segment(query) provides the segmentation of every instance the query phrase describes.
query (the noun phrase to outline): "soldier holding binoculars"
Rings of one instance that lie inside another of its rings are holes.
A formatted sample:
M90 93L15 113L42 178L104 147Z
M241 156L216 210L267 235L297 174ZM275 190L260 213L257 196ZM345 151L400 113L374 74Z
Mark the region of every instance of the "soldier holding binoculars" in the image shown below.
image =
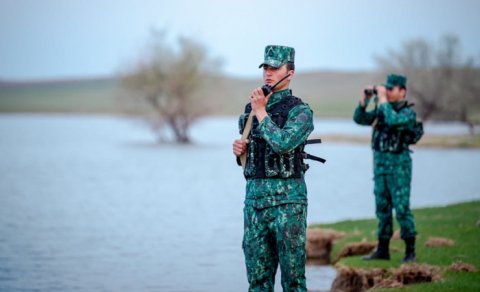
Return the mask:
M395 209L396 218L401 228L401 238L405 241L406 247L403 262L412 262L416 261L415 246L415 239L416 233L415 222L410 207L410 191L412 168L412 161L410 155L409 145L415 143L423 133L421 123L416 122L416 114L405 99L407 90L406 86L407 80L405 76L392 74L387 76L387 84L366 88L354 113L353 119L357 124L373 126L372 145L374 164L374 188L376 211L378 222L377 234L378 238L378 247L374 253L364 258L366 260L379 259L390 260L389 245L390 239L393 234L393 226L392 209ZM373 95L375 99L375 109L366 112L367 107Z

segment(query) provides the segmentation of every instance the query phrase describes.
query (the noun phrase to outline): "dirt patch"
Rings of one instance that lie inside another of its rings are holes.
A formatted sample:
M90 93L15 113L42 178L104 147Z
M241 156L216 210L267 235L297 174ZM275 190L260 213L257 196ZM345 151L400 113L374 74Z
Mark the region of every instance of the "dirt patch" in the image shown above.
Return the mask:
M344 246L343 248L338 255L334 262L338 262L341 258L350 256L363 255L369 254L371 252L376 248L377 244L378 243L372 242L358 242L354 243L350 243Z
M330 229L313 228L309 228L306 233L307 237L306 250L307 255L307 259L309 263L320 264L331 264L331 254L333 242L344 237L346 233Z
M369 288L366 275L365 277L365 270L348 267L341 267L337 269L337 273L336 277L332 283L331 292L356 292L365 291Z
M459 261L454 263L453 263L449 266L449 270L455 272L476 272L478 271L475 266L467 263L461 262L463 261Z
M400 282L405 285L409 284L438 281L441 277L441 267L424 264L409 264L407 265L403 265L398 269L394 273L396 278L398 282Z
M331 287L331 291L337 292L341 291L346 292L356 292L365 291L369 289L382 288L400 288L408 284L437 281L441 279L441 273L442 269L440 267L428 265L409 264L407 265L403 265L397 269L383 269L379 268L369 269L365 269L346 267L341 267L337 268L337 275Z
M452 240L447 238L437 237L429 237L425 244L426 247L437 247L448 246L452 246L456 243Z

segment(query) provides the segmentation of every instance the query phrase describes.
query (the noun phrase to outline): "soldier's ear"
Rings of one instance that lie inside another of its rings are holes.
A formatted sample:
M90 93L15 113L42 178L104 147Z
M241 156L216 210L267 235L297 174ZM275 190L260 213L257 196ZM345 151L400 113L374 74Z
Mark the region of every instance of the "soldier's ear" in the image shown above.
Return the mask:
M288 78L286 78L290 81L293 77L295 72L293 71L295 70L291 70L286 73L290 74Z

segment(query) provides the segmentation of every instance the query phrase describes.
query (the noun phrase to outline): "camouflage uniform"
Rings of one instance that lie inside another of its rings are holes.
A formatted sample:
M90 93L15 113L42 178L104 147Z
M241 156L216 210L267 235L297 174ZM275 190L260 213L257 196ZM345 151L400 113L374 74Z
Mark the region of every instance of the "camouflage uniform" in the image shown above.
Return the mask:
M244 211L244 234L242 246L244 251L248 279L250 286L249 291L273 291L276 271L279 263L282 277L281 281L284 291L306 291L305 265L306 257L305 246L306 238L307 192L302 170L299 177L269 177L269 168L265 167L265 178L248 177L249 170L255 172L255 163L249 152L245 170L246 178L246 193ZM269 99L266 108L268 115L259 124L255 116L251 131L249 151L255 147L253 138L263 140L272 154L282 156L287 155L303 144L313 130L313 114L308 105L300 102L288 111L288 116L283 126L279 126L272 117L272 110L275 106L280 105L290 98L293 93L288 89L272 93ZM273 46L267 46L265 50L265 64L272 66L279 67L285 64L277 61L289 59L293 60L293 48ZM247 112L240 116L239 123L241 134L248 116ZM284 170L281 165L277 168L281 175ZM292 50L282 57L285 52L285 48ZM265 160L268 160L267 154Z
M389 240L393 233L392 207L395 209L396 217L401 229L401 239L414 238L416 234L414 218L410 209L410 190L412 170L412 162L408 145L402 135L408 131L412 131L416 121L416 113L406 104L406 100L394 103L383 103L373 110L368 112L359 104L354 113L354 121L361 125L371 125L375 123L373 127L372 142L374 169L374 190L376 206L376 215L378 219L378 225L377 234L379 239ZM389 75L389 79L393 79L395 75Z

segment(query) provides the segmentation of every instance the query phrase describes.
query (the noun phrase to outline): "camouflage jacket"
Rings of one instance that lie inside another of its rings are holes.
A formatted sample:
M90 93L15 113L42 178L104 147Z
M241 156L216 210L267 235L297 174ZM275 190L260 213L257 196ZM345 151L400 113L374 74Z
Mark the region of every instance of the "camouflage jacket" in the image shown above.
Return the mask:
M294 149L305 141L313 130L313 113L307 104L295 106L288 114L288 118L283 128L281 128L273 122L270 116L265 117L258 125L256 130L275 152L280 153ZM246 179L246 191L245 204L251 206L258 208L264 208L287 203L300 203L307 204L307 190L303 174L301 178L285 178ZM290 89L274 92L267 103L267 112L275 104L281 101L284 97L293 95ZM247 117L247 114L242 114L239 119L239 127L241 131Z
M374 174L382 174L393 173L404 167L411 168L411 159L408 147L401 138L397 138L405 131L412 130L416 121L416 114L410 107L406 105L406 101L392 103L384 103L378 106L375 110L367 111L359 104L354 113L353 119L357 124L364 125L373 125L372 140L372 144L374 163ZM386 136L385 132L394 133Z

